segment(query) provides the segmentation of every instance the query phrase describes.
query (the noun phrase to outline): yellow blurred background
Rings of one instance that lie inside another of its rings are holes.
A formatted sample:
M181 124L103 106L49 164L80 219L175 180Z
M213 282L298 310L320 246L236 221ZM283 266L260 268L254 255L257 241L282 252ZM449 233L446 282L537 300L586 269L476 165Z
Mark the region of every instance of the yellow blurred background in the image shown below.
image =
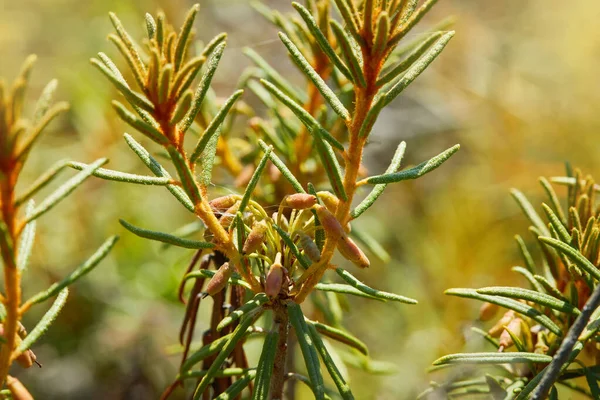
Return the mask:
M374 376L350 369L356 399L413 399L433 378L425 370L439 356L465 348L465 330L477 316L478 303L444 296L445 288L520 283L509 267L520 263L513 237L517 233L529 239L526 220L508 194L510 187L522 189L536 205L543 199L538 177L563 175L565 160L593 174L600 166L598 66L600 59L600 1L520 0L441 0L415 33L453 14L457 33L439 59L381 116L366 152L366 164L374 174L384 170L399 140L408 141L405 165L422 161L458 142L462 150L439 170L417 181L389 186L378 206L366 212L359 224L382 242L393 258L388 265L374 261L369 271L357 273L367 284L419 299L418 306L376 303L352 299L345 326L368 343L373 358L397 364L398 375ZM154 229L167 231L191 221L187 212L162 188L133 186L90 179L79 191L39 221L32 265L25 279L25 296L33 294L77 266L107 237L116 232L123 237L109 258L75 287L67 305L53 327L34 349L44 368L13 372L41 399L155 399L176 373L178 358L165 355L166 346L175 343L184 308L176 299L177 284L191 253L178 249L163 250L124 231L118 223L118 217ZM172 23L178 27L192 2L181 0L80 1L70 0L0 0L0 76L12 81L25 57L32 52L39 56L28 94L33 101L50 78L58 77L60 84L56 99L71 102L71 112L53 123L29 161L23 187L57 160L65 158L88 163L102 156L110 157L109 168L132 172L145 172L143 167L121 139L126 126L116 119L110 103L115 91L87 60L101 50L119 59L105 36L113 30L106 13L114 10L134 37L143 36L143 14L163 9ZM213 86L219 96L228 96L247 62L242 47L251 46L285 74L302 78L291 66L273 28L243 0L201 0L201 11L195 25L198 38L207 40L223 30L229 33L228 47ZM272 0L265 3L283 11L291 11L289 0ZM44 311L43 307L28 314L25 325L30 328Z

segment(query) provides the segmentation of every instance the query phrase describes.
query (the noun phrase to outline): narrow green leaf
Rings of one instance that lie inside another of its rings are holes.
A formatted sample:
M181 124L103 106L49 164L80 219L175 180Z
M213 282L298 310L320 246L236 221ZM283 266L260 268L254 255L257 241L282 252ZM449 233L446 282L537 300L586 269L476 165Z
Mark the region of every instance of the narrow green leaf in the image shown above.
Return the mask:
M494 338L487 332L479 328L475 327L471 327L471 331L474 333L479 335L485 340L489 343L495 348L498 349L500 345L498 340Z
M291 324L294 328L307 369L311 384L312 389L316 400L320 400L324 399L325 389L321 373L320 364L314 341L311 337L302 312L299 304L290 301L287 306Z
M424 40L401 61L382 76L377 79L376 86L382 86L392 81L405 71L424 54L426 50L428 50L430 46L442 37L443 32L435 32L428 35L426 39Z
M552 183L556 183L560 185L564 185L569 187L571 188L575 186L576 182L576 178L572 177L551 177L550 180ZM600 192L600 185L598 184L594 184L593 187L594 191L599 192Z
M375 4L374 0L364 0L362 8L362 27L361 25L363 37L368 41L371 41L368 44L372 46L373 34L374 30L373 21L374 8Z
M271 80L289 97L295 102L301 104L305 103L307 100L306 94L294 88L294 86L285 79L258 54L252 48L246 48L242 51L258 66L259 70L267 76Z
M306 59L304 57L293 42L283 33L279 32L279 37L288 50L293 60L301 70L313 83L317 88L321 94L330 105L335 112L345 121L350 120L350 115L348 111L334 93Z
M169 173L152 157L148 151L131 136L127 132L124 136L125 140L129 146L149 169L157 176L163 178L172 179ZM170 184L165 186L182 205L191 212L195 212L195 208L194 205L183 189L179 185Z
M539 180L540 184L541 184L550 200L553 207L553 210L556 214L564 226L568 226L568 223L557 195L552 186L550 182L544 177L540 177Z
M214 399L217 400L233 400L238 398L240 394L250 383L254 379L256 375L256 371L249 371L245 376L237 380L222 393Z
M189 10L184 23L177 38L175 53L174 63L175 71L179 70L180 67L184 59L189 42L190 35L196 15L199 10L199 4L194 4L190 10Z
M513 267L511 270L518 273L522 274L530 283L533 289L534 289L539 292L544 292L545 290L543 286L537 281L535 277L528 269L521 267Z
M309 130L314 129L314 127L319 125L316 119L311 115L295 101L276 86L270 82L263 79L259 80L267 90L278 99L292 111Z
M224 32L217 35L206 44L200 55L202 57L207 57L213 53L218 46L226 41L227 37L227 33L224 33Z
M253 315L249 315L244 318L236 328L229 339L225 344L220 352L214 360L207 372L194 392L194 400L199 400L204 392L206 390L225 360L234 349L238 343L245 335L247 330L252 324L257 316Z
M17 353L20 354L27 350L45 333L56 318L66 302L68 294L68 288L64 288L58 295L57 298L51 307L45 314L34 328L20 343L17 347Z
M571 236L568 232L566 227L562 223L559 218L547 204L543 203L542 207L547 217L555 231L557 232L558 236L563 242L568 243L571 241Z
M507 297L519 300L520 299L528 301L563 312L574 315L579 315L580 311L573 305L565 301L557 299L555 297L536 291L514 287L485 287L487 288L477 289L477 292L482 294L489 295Z
M387 45L387 41L390 33L390 22L388 14L386 11L380 13L378 17L372 50L372 54L383 54L386 49Z
M61 171L69 165L69 160L60 160L54 164L50 167L27 188L24 193L15 199L15 203L18 207L22 205L40 190L48 184L55 178L56 178Z
M146 12L145 17L146 26L148 37L150 40L155 38L155 36L157 28L156 23L154 19L151 14L147 13Z
M510 353L488 352L481 352L479 353L464 353L447 355L438 359L432 363L434 365L459 364L504 364L527 363L548 363L552 361L552 357L547 355L535 353L509 352Z
M308 321L310 326L312 325L319 333L330 338L339 342L347 345L357 350L366 356L368 356L368 349L366 345L361 341L352 335L345 331L314 321Z
M579 267L588 273L597 280L600 280L600 271L588 260L579 252L575 249L568 245L558 240L548 237L539 237L539 240L545 243L559 251L565 255Z
M112 236L105 241L86 261L79 266L71 273L60 281L53 284L46 290L35 295L25 302L33 305L34 304L38 304L52 297L68 286L70 286L83 276L87 274L99 264L108 254L117 242L119 238L118 236Z
M202 57L196 57L187 62L175 75L173 83L171 86L169 96L172 101L180 101L182 95L184 95L193 82L196 76L206 61L206 58Z
M33 221L51 209L71 193L79 186L101 166L107 162L107 159L103 158L96 161L85 168L58 188L39 204L24 221L27 223Z
M187 91L183 97L178 103L176 107L171 116L169 123L172 125L178 124L181 120L190 109L193 97L193 93L191 91Z
M562 336L563 333L559 326L547 316L530 306L521 302L503 297L493 296L481 294L473 289L447 289L445 294L461 297L474 299L498 305L505 308L513 310L536 321L547 328L558 336Z
M92 175L96 177L107 180L130 183L134 184L149 185L163 186L173 183L172 179L164 177L156 177L133 174L112 170L102 168L98 168ZM65 165L76 170L82 170L84 169L89 165L79 162L69 162Z
M52 97L58 85L58 81L56 79L52 79L46 86L43 90L36 104L32 119L33 125L37 125L40 122L47 112L49 110Z
M531 204L523 194L523 193L516 189L511 189L511 194L517 202L524 213L533 225L541 232L543 236L551 236L549 231L546 225L535 210Z
M342 52L344 58L354 79L353 80L358 87L366 87L366 82L360 61L353 49L354 48L351 37L347 36L343 27L335 20L331 20L330 25Z
M348 284L365 293L372 296L382 299L387 300L396 301L408 304L417 304L417 301L413 299L395 294L377 290L369 287L360 281L355 277L347 271L341 268L336 268L336 271L340 277L342 277Z
M263 293L258 293L249 301L237 309L232 312L222 320L217 326L217 331L220 331L234 322L238 320L242 317L252 312L266 303L270 299Z
M158 123L150 124L139 118L134 114L127 110L124 105L114 99L112 102L113 107L121 119L134 128L155 142L162 145L166 145L170 143L169 139L164 135L159 126Z
M215 375L215 377L229 377L240 376L245 375L249 373L255 373L255 368L224 368ZM178 375L178 379L195 379L200 378L206 375L207 370L195 370L191 371L187 371Z
M397 29L397 33L389 40L388 46L393 46L397 45L400 40L422 19L438 0L426 0L414 13L410 10L402 15L403 20L400 27ZM415 6L419 1L413 0L412 2ZM410 8L414 9L413 7Z
M209 141L212 137L221 127L226 117L233 106L243 93L243 90L238 90L230 97L226 101L215 117L214 117L199 140L190 158L190 163L195 163L206 147Z
M194 174L184 156L175 146L169 145L167 150L180 178L183 188L187 194L194 203L198 203L202 198L198 184L196 181Z
M269 156L272 151L272 147L269 147L265 152L259 163L256 168L247 186L243 196L241 200L239 208L239 212L243 213L245 209L248 204L262 173L266 166L269 159Z
M315 287L315 289L327 292L341 293L344 294L354 295L367 298L384 302L386 301L384 298L376 297L368 294L358 289L353 286L345 284L329 283L318 283Z
M292 4L304 21L320 47L330 60L340 71L346 78L352 82L354 82L354 78L349 70L331 46L315 20L311 14L311 12L297 2L293 2Z
M266 336L257 368L257 372L254 391L252 396L252 400L268 400L270 383L273 370L275 355L277 351L277 344L279 336L278 331L271 331Z
M211 184L212 172L215 163L215 159L221 130L217 129L216 133L212 134L207 143L204 150L199 158L200 176L200 184L207 188Z
M213 248L215 244L182 238L166 233L143 229L130 224L120 218L121 225L131 232L140 237L161 242L180 247L191 249L202 249Z
M411 83L436 59L456 32L452 31L446 33L428 50L415 62L384 96L384 106L389 104Z
M366 179L367 183L374 184L386 184L403 181L404 180L416 179L434 170L440 166L445 162L461 148L458 144L424 162L416 166L396 173L386 174L370 177Z
M108 38L117 48L121 53L125 59L133 74L137 84L144 91L146 87L146 73L140 69L133 55L129 51L126 45L121 38L113 34L109 34Z
M335 0L335 3L349 31L356 41L357 40L360 44L362 41L362 37L360 34L359 29L360 23L358 19L358 13L355 7L354 8L353 0Z
M110 12L109 16L114 27L122 41L124 42L131 55L135 61L136 65L142 72L146 72L144 64L136 48L133 40L124 28L121 22L114 13Z
M34 220L26 224L19 238L17 257L17 266L20 271L24 271L26 268L33 248L36 231L36 221ZM31 215L35 208L35 202L31 200L27 203L25 214L26 218Z
M130 103L150 112L154 111L154 105L142 95L132 90L125 81L125 80L119 77L103 63L96 59L91 59L90 62L103 73L124 96Z
M534 274L536 273L536 269L535 264L531 255L524 241L520 235L516 235L515 238L519 247L519 249L525 262L525 266L530 273Z
M170 87L171 81L173 74L173 68L172 64L166 64L162 69L160 73L159 83L158 88L158 104L165 104L169 98Z
M331 356L327 350L321 338L314 325L308 324L306 327L317 351L320 355L323 362L336 386L343 400L353 400L354 397L349 386L345 381L343 377Z
M329 179L329 181L336 195L345 201L349 200L348 199L343 182L343 176L340 165L331 146L323 140L321 136L315 132L313 135L318 154Z
M178 126L181 133L185 133L189 129L201 108L202 103L205 97L224 51L226 44L223 43L216 47L213 53L207 63L207 68L202 77L193 99L191 108Z
M191 354L183 363L181 366L179 376L184 376L187 371L188 371L195 365L201 361L214 354L221 351L222 349L232 336L234 334L232 333L221 337L216 339L208 344L204 345L199 349Z
M60 102L50 107L38 123L29 130L25 139L19 146L17 152L19 160L24 160L27 156L34 145L41 135L46 126L60 114L67 111L69 107L68 103L64 102Z
M387 186L387 184L377 184L372 190L365 198L351 213L351 217L355 219L363 213L369 208L370 208L383 192ZM399 170L403 158L405 153L406 146L406 142L402 141L398 147L394 155L390 164L383 175L395 173Z
M306 193L301 184L285 164L274 152L270 152L269 157L271 161L280 171L283 175L290 183L295 190L299 193ZM263 141L259 139L259 144L263 151L268 152L269 146Z

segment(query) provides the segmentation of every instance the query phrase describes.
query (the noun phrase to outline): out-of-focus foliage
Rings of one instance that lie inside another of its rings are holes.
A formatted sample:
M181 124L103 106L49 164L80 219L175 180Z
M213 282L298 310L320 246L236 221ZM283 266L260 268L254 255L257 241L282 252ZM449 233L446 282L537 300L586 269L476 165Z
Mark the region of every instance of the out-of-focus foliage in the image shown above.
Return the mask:
M422 23L422 30L449 14L456 16L454 46L413 85L393 108L384 112L366 151L367 165L374 171L383 171L398 140L410 139L418 152L407 154L407 163L415 163L454 143L462 143L462 151L443 175L389 189L380 199L388 205L363 217L361 224L381 240L392 258L387 266L373 266L368 275L356 274L368 284L419 299L418 309L385 304L395 312L392 320L375 305L362 302L351 303L354 315L369 314L369 325L348 319L355 334L366 341L374 358L395 362L401 375L377 378L350 370L356 398L413 398L426 387L429 378L424 372L433 360L445 354L465 350L466 328L479 308L475 302L444 297L445 288L517 284L517 278L508 270L520 257L511 238L517 232L525 232L527 225L508 193L511 186L535 195L536 177L562 174L564 160L569 160L586 171L595 172L599 167L597 144L599 96L594 87L600 37L597 21L600 5L597 1L508 1L442 0ZM175 299L178 280L186 261L126 234L101 274L91 275L69 297L81 307L64 309L36 355L51 366L23 378L35 396L36 382L67 376L46 398L155 398L177 369L177 358L166 364L163 348L176 340L176 331L164 328L178 324L183 313ZM106 33L111 29L107 13L114 10L137 38L145 31L138 15L162 7L178 27L191 1L109 1L77 2L70 0L12 1L0 0L0 68L3 76L15 76L26 54L36 53L43 68L32 77L31 93L39 93L45 83L55 76L62 82L56 97L69 100L72 106L69 116L58 121L41 141L24 174L33 179L57 156L86 161L108 156L112 163L134 167L135 162L121 144L122 123L115 119L108 100L115 96L87 60L100 48L106 48ZM57 206L53 219L38 223L39 247L29 266L48 280L33 283L31 295L73 268L66 260L82 259L105 237L119 230L118 216L134 222L144 217L149 225L178 227L186 222L186 210L171 206L171 197L161 189L109 184L98 180L88 183L88 190L74 193L68 206ZM240 0L203 1L201 21L197 26L199 37L211 37L222 31L229 32L229 47L215 80L220 97L232 92L235 84L228 77L238 75L249 63L241 49L252 46L281 68L291 68L275 35L246 3ZM287 2L272 0L269 5L291 13ZM96 229L64 240L67 232L83 232L86 225ZM379 336L399 337L393 342L379 342ZM95 213L88 212L88 204L101 204ZM122 196L131 200L118 207L114 206ZM534 205L542 198L529 197ZM40 318L32 314L30 323Z

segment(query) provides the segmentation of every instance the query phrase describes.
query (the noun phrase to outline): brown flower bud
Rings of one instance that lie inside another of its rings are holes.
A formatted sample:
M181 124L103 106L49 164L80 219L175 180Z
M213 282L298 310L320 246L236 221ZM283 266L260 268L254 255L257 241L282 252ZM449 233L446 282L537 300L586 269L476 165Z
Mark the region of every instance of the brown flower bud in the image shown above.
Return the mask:
M226 229L230 226L234 219L239 208L240 203L236 202L235 204L226 210L220 218L219 221L222 227Z
M226 210L231 207L235 204L237 200L237 196L233 195L228 195L220 197L214 199L209 202L209 204L211 208L217 211L222 211Z
M505 349L513 345L514 343L512 338L508 331L512 332L516 337L520 337L522 329L521 328L522 320L519 318L513 318L510 322L505 328L502 332L499 339L499 345L504 349Z
M368 268L370 265L370 261L364 253L358 246L354 241L344 234L337 243L337 247L340 253L347 259L352 262L356 265L361 268Z
M32 396L21 382L17 379L9 375L6 379L6 383L7 387L11 393L13 400L34 400L33 396Z
M232 275L235 269L228 261L219 268L215 274L210 280L207 285L206 290L206 294L212 296L218 293L226 287L228 280Z
M488 302L484 302L480 308L479 317L480 321L485 322L491 320L496 314L499 308L499 306Z
M309 208L313 206L317 203L317 198L311 194L303 193L296 193L286 197L285 201L287 205L295 209L305 209Z
M278 262L271 265L266 277L265 286L265 293L270 297L276 297L280 292L282 288L284 273L282 265Z
M317 262L321 259L321 254L318 247L310 236L303 232L298 232L299 242L302 249L304 250L304 254L313 262Z
M330 212L335 212L339 203L339 200L336 196L330 192L326 191L321 191L317 193L317 195L321 201Z
M335 239L345 235L345 233L341 225L334 215L323 206L319 205L316 205L315 208L318 218L324 229L328 237Z
M32 350L28 349L17 357L16 360L21 367L26 368L30 368L34 363L37 359L35 355Z
M252 253L259 249L264 241L266 236L266 232L268 227L267 223L263 219L262 221L254 223L252 229L247 238L243 246L243 253L246 254Z
M492 337L497 337L501 334L504 329L504 327L508 325L515 317L515 312L511 310L506 312L503 316L488 332Z

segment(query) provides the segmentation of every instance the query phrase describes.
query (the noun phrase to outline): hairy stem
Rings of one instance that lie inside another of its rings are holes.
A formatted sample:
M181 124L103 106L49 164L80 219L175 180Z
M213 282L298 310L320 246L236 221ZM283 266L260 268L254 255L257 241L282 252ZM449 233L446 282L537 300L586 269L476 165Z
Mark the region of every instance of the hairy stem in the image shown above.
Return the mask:
M273 318L279 334L277 346L277 350L275 354L273 370L270 385L270 389L271 399L278 400L283 398L283 393L286 376L286 362L289 327L289 317L287 313L287 309L283 303L279 301L275 301L273 309Z
M14 206L14 189L16 181L17 171L11 168L10 170L5 172L2 180L0 184L0 194L2 201L2 218L7 230L8 239L12 245L12 249L6 248L2 245L2 256L4 268L4 278L5 294L4 305L6 309L6 317L3 325L5 342L0 349L0 386L5 384L12 361L12 354L16 344L16 340L20 315L19 310L21 299L20 274L16 265L16 240L15 229L17 225L16 216L17 210Z

